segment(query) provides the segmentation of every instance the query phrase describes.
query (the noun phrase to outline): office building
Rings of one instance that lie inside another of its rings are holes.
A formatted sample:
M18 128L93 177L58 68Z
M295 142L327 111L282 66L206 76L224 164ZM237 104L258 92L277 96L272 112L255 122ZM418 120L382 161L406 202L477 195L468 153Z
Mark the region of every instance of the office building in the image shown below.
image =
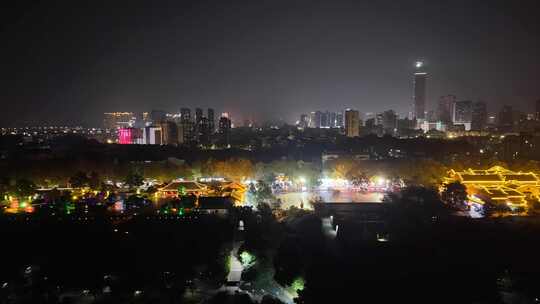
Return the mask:
M183 142L183 134L179 136L179 129L177 123L176 123L172 121L165 121L160 124L161 128L161 143L165 145L178 145L178 144ZM179 141L182 140L182 142Z
M133 127L135 123L136 119L134 113L130 112L112 112L108 113L104 113L103 126L106 129L112 130L120 128L126 128Z
M320 127L323 128L329 128L330 126L329 112L327 111L325 112L321 112L321 118Z
M167 117L167 113L165 111L159 110L152 110L150 113L150 118L151 122L155 125L158 125L163 122L166 121Z
M437 120L447 125L451 124L453 119L452 118L453 108L456 102L456 96L454 95L447 95L445 96L441 96L439 99L437 106Z
M540 121L540 99L536 101L535 110L535 119Z
M161 145L162 143L161 138L162 140L162 134L161 127L155 126L148 126L143 129L143 144L154 145Z
M359 135L360 127L360 123L359 112L355 110L349 109L348 108L345 112L345 133L347 137L358 137Z
M310 115L309 124L309 128L319 128L321 125L321 117L322 113L319 111L315 111L317 112L311 112Z
M453 125L462 125L466 131L472 130L471 129L472 115L473 105L472 101L458 101L454 104L453 111Z
M500 131L509 132L513 131L514 119L514 112L512 106L506 105L505 104L499 113L498 118L498 127Z
M343 112L337 112L336 115L336 127L339 128L343 128L344 126L344 117Z
M308 127L309 125L309 118L307 114L301 114L300 119L298 122L298 127L302 129L304 129Z
M397 131L397 125L398 117L396 113L392 110L388 110L384 112L383 112L381 116L381 123L383 130L384 134L389 134L394 135Z
M485 129L487 122L487 107L485 102L479 101L480 102L475 102L473 105L472 114L471 129L476 131L480 131Z
M232 126L231 119L229 118L227 113L223 113L220 119L219 118L218 128L218 132L220 139L221 144L225 146L229 146L230 142L230 131Z
M182 134L181 137L184 143L192 142L192 141L196 140L195 135L194 125L192 121L191 114L191 110L188 108L181 108L180 111L180 123L179 123Z
M210 134L213 134L215 131L215 114L214 109L208 107L207 112L208 126Z
M202 120L203 116L203 110L200 108L196 108L195 111L195 123L197 124Z

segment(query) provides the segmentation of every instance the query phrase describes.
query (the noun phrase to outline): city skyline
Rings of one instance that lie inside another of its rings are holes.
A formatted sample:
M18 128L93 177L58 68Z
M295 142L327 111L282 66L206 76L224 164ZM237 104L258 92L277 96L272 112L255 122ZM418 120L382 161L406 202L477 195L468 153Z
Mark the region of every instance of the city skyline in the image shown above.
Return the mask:
M496 113L505 103L531 113L540 91L534 80L540 78L537 54L539 49L537 20L529 15L534 2L509 3L503 0L480 3L463 2L426 4L422 2L365 4L360 2L339 1L335 3L311 4L276 2L261 7L240 2L210 4L166 2L159 7L136 3L125 6L90 4L83 8L63 0L50 7L44 4L23 1L5 11L1 28L6 46L0 51L4 69L0 99L10 114L3 118L5 125L42 124L99 124L102 113L118 111L142 112L157 109L176 111L183 107L215 108L219 112L229 112L240 121L270 119L293 123L301 113L314 109L340 110L351 108L364 112L381 112L391 108L401 115L409 112L413 99L412 75L415 61L424 58L429 76L425 107L434 110L440 96L455 95L461 100L486 101L490 112ZM144 16L150 9L152 17Z

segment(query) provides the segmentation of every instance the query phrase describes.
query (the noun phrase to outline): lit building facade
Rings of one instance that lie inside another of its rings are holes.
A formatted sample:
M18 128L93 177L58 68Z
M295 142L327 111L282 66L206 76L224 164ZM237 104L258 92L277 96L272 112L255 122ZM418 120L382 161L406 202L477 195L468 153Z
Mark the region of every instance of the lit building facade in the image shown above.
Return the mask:
M345 112L345 133L347 137L357 137L359 136L360 126L360 119L359 112L355 110L349 109L348 108Z
M114 129L131 127L135 124L136 118L133 112L110 112L108 113L104 113L103 125L105 129L114 130Z

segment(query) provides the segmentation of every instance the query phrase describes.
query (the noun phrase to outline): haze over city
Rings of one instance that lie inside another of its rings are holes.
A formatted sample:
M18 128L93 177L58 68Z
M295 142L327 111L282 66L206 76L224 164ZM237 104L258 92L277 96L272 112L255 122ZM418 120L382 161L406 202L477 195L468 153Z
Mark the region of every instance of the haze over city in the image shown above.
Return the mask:
M117 1L17 0L0 9L0 228L2 235L0 255L0 304L339 304L344 303L539 304L540 296L540 1L500 0L375 0Z
M427 107L433 110L439 96L454 94L461 100L486 101L489 112L498 112L502 105L509 104L523 111L531 111L540 93L539 27L534 1L379 1L375 3L359 1L195 1L125 2L95 1L83 4L70 1L41 2L28 0L15 2L2 11L0 61L2 68L0 99L5 109L2 124L10 126L35 125L42 123L100 126L103 112L116 111L141 112L159 108L173 113L183 107L210 107L231 113L234 119L279 120L293 124L300 114L316 110L340 110L350 107L365 112L377 112L392 109L403 116L409 111L412 101L412 75L416 59L425 60L428 74Z

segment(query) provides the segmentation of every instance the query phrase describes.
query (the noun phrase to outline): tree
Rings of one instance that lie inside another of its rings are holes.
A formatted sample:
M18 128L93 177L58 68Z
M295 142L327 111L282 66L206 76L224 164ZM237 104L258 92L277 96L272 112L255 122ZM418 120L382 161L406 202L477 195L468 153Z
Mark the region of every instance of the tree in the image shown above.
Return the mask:
M458 210L462 210L466 209L467 204L466 203L468 197L466 188L463 184L457 181L444 185L444 189L441 195L443 201L451 207Z
M268 184L261 180L259 180L254 188L255 188L255 198L257 203L265 202L274 198L271 187Z
M250 160L241 158L235 159L230 159L226 161L213 161L209 160L206 165L206 170L208 175L224 177L234 181L240 181L246 178L252 177L254 170L252 162Z
M101 185L102 181L99 174L95 171L91 171L88 177L88 186L93 189L99 189Z
M142 185L144 180L142 175L136 170L130 170L130 171L127 176L125 181L128 186L133 187L137 187Z
M31 181L26 179L18 179L15 184L13 191L15 195L20 196L29 196L34 194L36 189L36 185Z
M72 188L79 188L84 187L89 185L89 179L86 173L85 173L81 171L77 171L71 178L70 176L69 182Z
M397 193L390 193L383 200L388 203L389 219L389 226L396 234L408 237L415 234L410 232L420 229L425 229L437 221L441 217L445 217L449 215L451 210L441 200L438 193L435 189L416 186L409 186Z
M283 286L288 286L292 284L296 278L302 274L305 265L302 262L304 259L300 245L299 240L293 237L289 237L282 242L274 258L274 262L275 272L274 277L276 281Z

